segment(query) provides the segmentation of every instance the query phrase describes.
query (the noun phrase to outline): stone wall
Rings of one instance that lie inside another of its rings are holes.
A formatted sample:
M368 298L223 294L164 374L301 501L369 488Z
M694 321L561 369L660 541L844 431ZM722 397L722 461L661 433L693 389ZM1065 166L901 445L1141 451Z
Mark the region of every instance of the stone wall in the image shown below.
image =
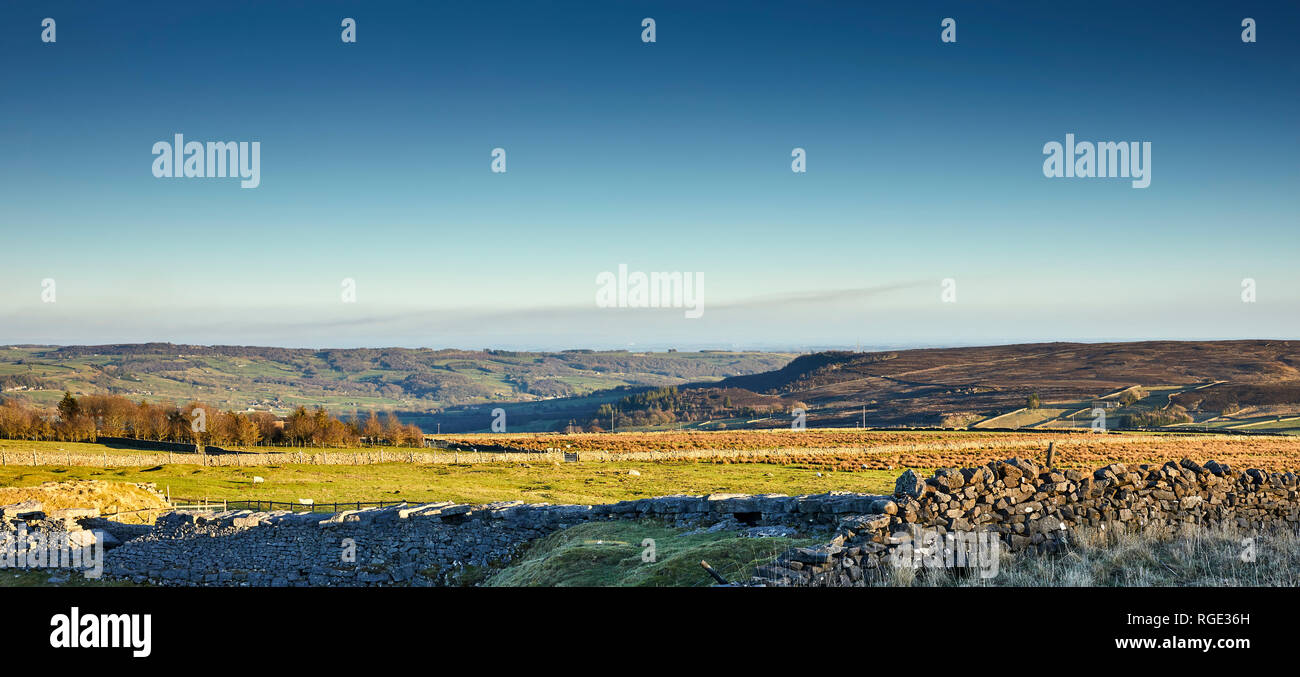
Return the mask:
M976 468L942 469L925 480L909 470L898 478L894 497L840 492L810 496L746 495L672 496L602 505L539 505L514 502L478 506L444 503L352 511L331 515L276 512L175 513L164 516L152 530L108 551L104 571L111 576L168 585L331 586L464 584L515 558L530 541L564 528L594 520L656 518L678 525L790 526L797 529L834 531L834 538L821 547L795 549L762 567L747 584L773 586L809 585L832 586L869 584L899 542L899 533L927 529L942 533L990 531L1007 547L1051 553L1063 546L1070 530L1085 526L1156 532L1180 525L1212 526L1227 524L1254 530L1296 527L1300 512L1296 475L1234 470L1211 461L1203 466L1189 460L1157 466L1112 465L1095 471L1045 469L1026 459L1011 459Z
M760 567L750 584L774 586L852 586L869 584L888 562L891 549L915 542L919 530L948 534L988 531L997 535L998 542L1012 550L1059 551L1077 528L1109 529L1158 536L1168 535L1182 527L1208 528L1231 526L1246 531L1295 530L1300 522L1297 475L1293 473L1268 473L1255 469L1237 471L1213 461L1201 465L1187 459L1162 465L1110 465L1092 472L1043 468L1026 459L1010 459L975 468L941 469L925 480L909 470L897 479L893 509L842 519L834 538L822 547L797 549L783 554L775 563ZM935 541L942 547L951 547L951 539Z
M120 437L99 436L95 441L110 448L121 449L156 451L190 454L199 453L199 449L195 444ZM203 453L218 455L247 453L238 451L227 450L218 446L208 445L203 448Z

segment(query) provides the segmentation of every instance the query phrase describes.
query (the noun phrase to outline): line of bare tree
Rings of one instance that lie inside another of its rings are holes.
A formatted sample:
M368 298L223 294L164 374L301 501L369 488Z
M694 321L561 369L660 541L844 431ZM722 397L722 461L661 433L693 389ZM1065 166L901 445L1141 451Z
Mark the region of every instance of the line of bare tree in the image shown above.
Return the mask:
M78 397L66 393L55 409L38 408L12 398L0 402L0 438L78 442L92 442L101 437L116 437L222 446L292 445L301 446L342 447L363 445L423 446L423 433L417 425L401 423L391 411L381 419L373 410L366 419L354 418L346 422L318 407L309 410L301 405L282 419L267 411L238 412L224 411L195 401L182 406L133 401L118 395L85 395Z

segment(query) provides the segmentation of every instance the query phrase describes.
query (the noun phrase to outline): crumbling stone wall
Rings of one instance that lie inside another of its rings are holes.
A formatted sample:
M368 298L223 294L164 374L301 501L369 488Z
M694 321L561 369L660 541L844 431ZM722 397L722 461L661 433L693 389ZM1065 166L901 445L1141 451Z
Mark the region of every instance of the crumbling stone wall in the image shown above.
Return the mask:
M658 518L680 526L710 525L725 521L754 526L785 526L831 532L842 516L879 509L890 497L842 492L804 496L714 494L706 496L671 496L600 505L542 505L513 502L477 506L445 503L348 511L330 516L311 513L231 511L220 513L174 513L161 517L149 533L131 539L108 552L104 569L108 576L166 585L295 586L454 585L474 580L476 571L509 563L528 542L561 529L594 520ZM349 558L345 538L355 545L354 557Z
M794 549L759 569L749 585L864 585L885 565L900 533L923 528L945 533L990 530L1009 548L1053 552L1062 547L1070 530L1083 526L1157 531L1172 526L1233 524L1244 529L1296 528L1300 513L1296 474L1237 471L1212 461L1202 466L1188 460L1156 466L1109 465L1093 472L1044 468L1026 459L1010 459L975 468L941 469L925 480L909 469L898 478L893 497L842 492L805 496L715 494L707 496L672 496L602 505L538 505L515 502L478 506L444 503L343 512L332 516L278 512L172 513L161 518L152 530L108 551L105 568L107 575L169 585L333 586L458 584L474 580L476 571L508 563L530 541L567 527L594 520L657 518L685 527L729 521L744 525L834 530L834 539L820 547ZM347 538L355 545L355 558L347 558Z
M750 584L774 586L848 586L868 584L880 568L888 566L891 548L913 541L917 529L930 529L940 534L990 531L1011 549L1053 553L1064 547L1074 529L1085 527L1162 535L1182 526L1211 528L1229 524L1245 531L1295 530L1300 523L1297 474L1269 473L1255 469L1236 471L1213 460L1201 465L1188 459L1157 465L1112 464L1092 472L1041 467L1026 459L1010 459L975 468L941 469L925 480L909 470L897 479L894 504L872 514L843 518L832 541L820 547L795 549L782 555L774 564L760 567Z

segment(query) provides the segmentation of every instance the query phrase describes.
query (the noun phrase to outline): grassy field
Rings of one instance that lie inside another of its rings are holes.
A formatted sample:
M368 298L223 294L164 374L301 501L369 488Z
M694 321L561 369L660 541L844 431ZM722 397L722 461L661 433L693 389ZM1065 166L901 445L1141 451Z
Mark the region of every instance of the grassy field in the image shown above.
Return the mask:
M155 483L160 490L188 499L297 501L305 497L320 503L367 501L420 502L448 500L473 504L507 500L589 504L672 494L704 494L716 492L804 494L839 490L890 494L897 475L909 467L925 474L939 467L969 467L1017 455L1042 460L1047 443L1054 441L1056 466L1090 469L1115 462L1156 464L1187 457L1201 462L1212 459L1238 467L1276 471L1300 469L1300 438L1181 434L1001 433L820 430L795 433L788 431L752 431L633 433L610 435L459 435L457 439L536 450L561 449L544 456L513 457L505 453L415 454L413 462L364 458L365 450L336 452L322 463L292 453L252 457L256 464L219 466L164 462L167 456L109 449L109 467L103 467L104 446L47 442L0 442L7 463L0 470L0 487L31 487L45 482L78 479ZM559 463L565 449L581 450L579 463ZM85 464L64 465L65 455L85 452ZM33 467L26 456L36 449L42 464ZM119 463L132 460L145 461L128 467ZM229 455L222 462L249 458Z
M1055 419L1070 411L1066 408L1052 407L1054 408L1024 409L985 420L979 423L977 427L1029 428Z
M509 500L533 502L590 504L674 494L704 494L717 492L798 494L845 490L875 493L892 492L896 473L883 471L860 473L832 473L772 464L725 465L682 462L645 463L619 462L553 464L499 463L419 465L393 463L352 466L282 465L251 468L181 465L112 469L47 466L38 467L8 466L0 469L0 487L32 487L44 482L86 479L125 482L152 482L175 497L238 500L269 500L295 502L302 497L318 502L383 501L484 503ZM253 484L254 475L264 477L265 483Z
M883 567L873 585L944 587L989 586L1053 587L1166 586L1189 587L1300 586L1300 540L1294 533L1245 534L1228 527L1213 530L1153 535L1082 530L1075 533L1072 546L1054 557L1002 549L994 576L987 578L956 570ZM819 545L829 539L829 534L800 534L795 538L743 538L736 530L694 534L648 520L587 524L560 531L533 544L519 559L480 583L491 586L705 586L714 583L698 564L705 559L729 581L746 581L756 566L770 561L787 548ZM655 539L656 562L646 562L641 558L644 538ZM1244 539L1250 537L1252 561L1243 561Z
M769 562L786 549L819 544L829 538L829 533L799 535L795 538L748 538L735 531L696 533L650 520L589 523L563 530L535 542L515 561L486 580L483 584L496 587L611 586L653 587L660 586L707 586L716 583L699 564L704 559L728 581L747 581L756 566ZM646 562L645 538L654 541L654 561Z
M110 448L102 444L78 442L55 442L0 439L0 453L3 453L7 463L20 464L29 459L32 452L36 452L41 456L55 458L61 454L71 454L75 456L101 457L107 454L110 458L121 457L138 457L144 454L155 454L159 452L143 452L138 450ZM283 453L295 451L287 448L269 447L258 448L259 453Z

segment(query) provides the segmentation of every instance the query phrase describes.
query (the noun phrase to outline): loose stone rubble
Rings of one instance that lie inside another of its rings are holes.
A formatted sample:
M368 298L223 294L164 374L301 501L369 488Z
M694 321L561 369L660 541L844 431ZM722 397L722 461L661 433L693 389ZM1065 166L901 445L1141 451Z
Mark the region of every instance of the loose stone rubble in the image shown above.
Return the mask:
M655 518L685 529L779 527L804 531L830 532L841 516L866 511L888 497L844 492L802 496L719 494L703 496L670 496L600 505L555 505L506 502L479 506L445 503L353 510L329 516L313 513L231 511L216 513L175 512L161 517L152 530L108 552L105 567L106 576L164 585L282 586L320 586L457 585L473 579L475 570L496 568L511 562L530 541L562 529L595 520ZM755 536L792 533L788 530L756 531Z
M11 569L75 569L85 572L99 571L94 562L109 548L119 545L121 541L112 533L102 528L101 524L108 521L99 519L99 510L92 508L71 508L54 510L47 513L40 501L28 501L18 504L0 506L0 571ZM52 577L51 582L65 582L68 571Z

